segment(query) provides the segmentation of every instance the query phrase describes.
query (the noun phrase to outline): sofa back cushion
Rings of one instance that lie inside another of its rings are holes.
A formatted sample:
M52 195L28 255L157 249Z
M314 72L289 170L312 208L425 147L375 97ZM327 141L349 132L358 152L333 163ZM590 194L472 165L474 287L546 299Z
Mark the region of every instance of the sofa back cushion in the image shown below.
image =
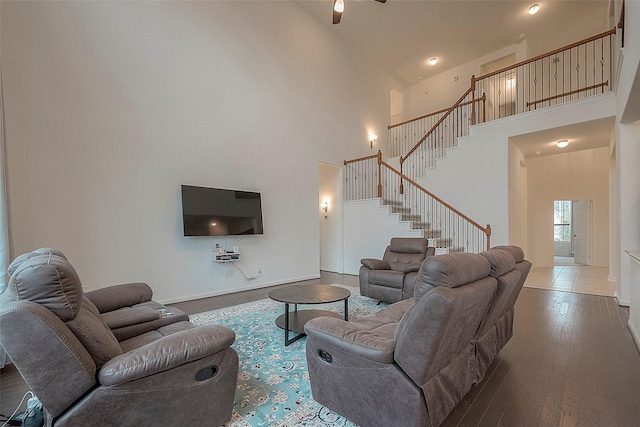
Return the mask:
M15 265L8 286L10 298L16 301L25 300L37 303L46 308L67 324L74 334L92 357L98 369L108 360L122 353L119 343L111 331L102 320L96 307L84 296L81 282L75 270L65 257L51 253L42 254L38 253L22 257L20 262Z
M483 278L488 276L491 270L491 266L487 259L477 254L469 253L450 253L430 257L424 260L419 270L415 285L414 294L414 298L419 299L433 288L440 287L454 288Z
M406 267L412 264L420 264L425 258L428 244L428 240L423 238L392 238L388 247L386 248L383 260L387 262L392 270L397 271L404 271Z
M455 287L440 286L434 288L415 302L415 306L406 312L399 324L395 336L397 344L394 359L407 375L419 386L424 385L439 372L451 363L453 359L470 351L469 346L495 292L497 279L486 277ZM467 383L469 372L459 372L461 383Z

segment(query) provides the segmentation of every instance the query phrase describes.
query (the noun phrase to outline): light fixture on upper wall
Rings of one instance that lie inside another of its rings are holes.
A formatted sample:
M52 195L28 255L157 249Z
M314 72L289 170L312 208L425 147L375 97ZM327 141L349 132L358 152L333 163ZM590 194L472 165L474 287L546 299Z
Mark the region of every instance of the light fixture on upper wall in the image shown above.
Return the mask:
M434 65L438 62L438 58L434 57L433 57L428 60L428 63L433 66Z
M560 140L556 142L556 146L559 148L564 148L568 146L569 144L569 140L565 139L566 140Z
M327 200L323 200L320 205L321 209L326 213L328 211L328 207L329 205Z
M370 148L373 149L373 146L374 144L377 140L377 135L375 134L370 134L369 139L370 137Z
M530 15L534 15L535 14L539 11L540 7L539 4L534 4L529 7L528 12Z

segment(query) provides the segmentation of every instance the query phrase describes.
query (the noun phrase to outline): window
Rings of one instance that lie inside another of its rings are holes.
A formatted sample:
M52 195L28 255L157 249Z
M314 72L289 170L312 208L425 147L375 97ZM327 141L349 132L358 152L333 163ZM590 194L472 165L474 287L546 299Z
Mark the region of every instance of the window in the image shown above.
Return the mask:
M572 202L570 201L554 201L554 241L559 242L571 242L571 217L572 215L571 210Z

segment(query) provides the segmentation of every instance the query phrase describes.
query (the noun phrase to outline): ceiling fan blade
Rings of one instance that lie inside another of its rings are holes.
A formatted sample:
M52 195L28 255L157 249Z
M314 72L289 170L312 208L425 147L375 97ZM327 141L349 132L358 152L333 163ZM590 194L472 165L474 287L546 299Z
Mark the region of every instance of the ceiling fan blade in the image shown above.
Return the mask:
M337 12L335 9L335 5L337 1L338 0L334 0L333 2L333 6L332 10L333 14L333 24L339 24L341 19L342 13L343 12Z

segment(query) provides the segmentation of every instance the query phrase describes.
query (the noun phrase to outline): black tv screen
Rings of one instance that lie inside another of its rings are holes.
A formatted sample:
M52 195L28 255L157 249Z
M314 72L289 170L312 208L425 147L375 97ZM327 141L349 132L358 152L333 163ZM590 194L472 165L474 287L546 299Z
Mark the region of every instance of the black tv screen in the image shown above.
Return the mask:
M263 228L261 204L261 193L243 191L182 185L182 203L184 236L217 236L240 235L258 235L263 234Z

